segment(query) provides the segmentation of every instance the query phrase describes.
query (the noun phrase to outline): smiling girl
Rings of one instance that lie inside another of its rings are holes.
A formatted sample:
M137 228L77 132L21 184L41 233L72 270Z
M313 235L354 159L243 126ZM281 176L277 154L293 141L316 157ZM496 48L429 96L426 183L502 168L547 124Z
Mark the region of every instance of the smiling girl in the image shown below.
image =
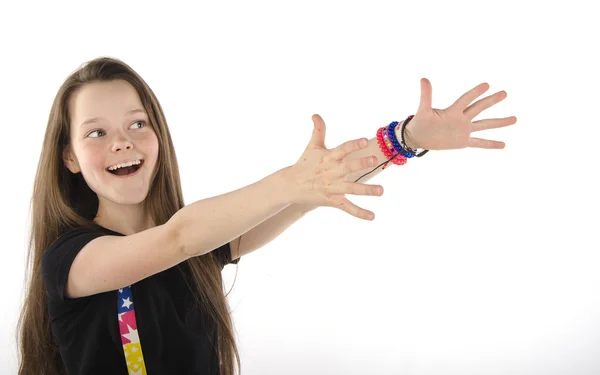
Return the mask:
M240 362L221 274L222 268L270 242L307 212L322 206L335 207L361 219L373 220L374 214L348 201L345 194L382 196L383 186L364 184L390 163L401 165L427 151L472 147L501 149L504 143L470 137L471 132L515 124L516 117L471 121L478 114L507 97L503 91L471 103L488 89L488 84L477 85L444 111L431 108L431 85L425 78L421 82L421 102L416 115L374 130L376 137L351 140L329 150L325 146L325 124L319 115L313 115L313 136L298 161L250 185L231 192L184 205L177 161L165 116L154 93L135 71L118 59L100 58L90 61L68 77L58 91L50 112L33 190L27 294L20 322L20 374L233 374Z

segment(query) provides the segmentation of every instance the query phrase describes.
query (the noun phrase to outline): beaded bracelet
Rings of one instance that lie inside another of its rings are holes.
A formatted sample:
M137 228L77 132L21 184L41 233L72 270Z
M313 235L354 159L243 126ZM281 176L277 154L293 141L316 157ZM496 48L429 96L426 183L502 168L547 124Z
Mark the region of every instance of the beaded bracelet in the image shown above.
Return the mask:
M387 135L387 129L384 128L382 132L382 135L384 142L393 155L396 154L397 154L397 152L392 143Z
M384 156L388 159L382 169L385 169L391 160L394 164L400 165L404 165L407 160L403 155L398 153L389 143L389 139L386 143L386 126L378 129L376 137L377 141Z
M411 158L415 155L412 153L407 151L398 141L395 133L396 127L398 123L399 122L395 121L391 123L390 123L387 128L387 133L388 137L394 146L395 149L406 158Z
M402 165L405 164L407 158L413 157L414 155L406 150L398 141L395 132L399 123L397 121L393 121L388 125L382 128L382 136L379 136L382 138L383 144L387 145L387 149L389 149L390 153L386 153L386 147L385 149L381 143L380 146L384 154L390 157L400 154L399 158L395 158L394 161L400 161L394 164ZM402 163L399 162L402 160Z
M391 142L387 136L387 132L385 128L382 128L382 137L384 140L384 142L390 151L389 155L392 159L391 160L394 164L398 165L402 165L406 164L407 160L407 158L396 150Z
M383 130L383 128L379 128L376 135L376 139L379 146L382 152L387 160L384 164L382 168L383 169L385 169L388 165L390 160L394 159L393 158L389 149L385 144L382 136Z
M362 178L376 170L379 166L383 165L383 170L387 167L390 161L398 165L404 165L407 161L408 158L419 157L427 153L428 149L418 154L406 145L404 135L406 126L414 116L410 115L400 126L398 121L392 122L388 125L377 130L376 139L381 150L384 155L388 160L380 164L371 171L354 180L357 182ZM396 130L400 130L401 136L401 144L398 140L395 134Z

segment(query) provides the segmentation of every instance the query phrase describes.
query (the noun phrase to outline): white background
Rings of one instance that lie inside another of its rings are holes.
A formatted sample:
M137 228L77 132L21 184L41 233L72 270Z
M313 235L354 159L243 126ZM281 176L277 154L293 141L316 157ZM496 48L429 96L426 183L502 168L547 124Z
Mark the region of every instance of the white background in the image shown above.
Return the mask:
M428 77L432 83L434 108L444 108L481 81L491 83L487 95L505 89L509 97L477 118L517 116L517 125L476 135L506 142L505 150L470 149L432 152L401 167L393 166L371 181L385 187L383 197L348 197L376 214L374 222L362 221L336 209L322 208L310 213L269 245L241 259L230 300L245 375L295 374L600 374L600 244L597 238L599 201L598 166L598 36L600 32L592 7L584 2L474 1L428 1L390 2L205 2L193 5L173 2L3 2L0 8L0 97L2 140L1 230L2 236L0 335L0 374L16 373L15 325L21 301L31 190L51 103L62 81L85 61L100 56L118 57L133 67L153 88L165 111L177 151L186 203L235 190L296 162L310 138L314 112L326 121L328 148L354 138L375 136L377 128L416 112L420 96L419 78ZM227 292L236 276L236 265L224 268Z

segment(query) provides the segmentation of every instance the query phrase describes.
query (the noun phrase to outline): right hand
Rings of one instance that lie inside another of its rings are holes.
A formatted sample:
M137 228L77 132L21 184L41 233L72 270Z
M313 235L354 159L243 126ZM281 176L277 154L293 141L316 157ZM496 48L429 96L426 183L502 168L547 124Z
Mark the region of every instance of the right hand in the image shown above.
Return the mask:
M368 147L368 139L362 138L346 142L333 149L326 149L325 142L326 127L323 119L315 113L312 117L314 124L312 136L308 145L299 160L292 166L286 169L287 180L291 182L294 202L314 207L327 206L338 208L356 217L367 220L374 220L374 213L356 206L346 198L344 194L379 196L383 195L383 187L379 185L369 185L350 181L346 177L355 172L363 170L372 170L377 164L377 156L371 156L345 161L341 160L352 152ZM373 164L369 165L370 160Z

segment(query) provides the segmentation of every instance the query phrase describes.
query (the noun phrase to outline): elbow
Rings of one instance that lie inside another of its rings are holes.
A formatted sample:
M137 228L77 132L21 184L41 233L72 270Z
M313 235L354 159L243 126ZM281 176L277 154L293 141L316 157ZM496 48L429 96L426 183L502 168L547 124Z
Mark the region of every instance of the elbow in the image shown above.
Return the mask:
M168 248L180 255L183 255L186 259L192 257L192 254L188 254L190 250L188 246L185 246L184 235L182 226L177 218L173 217L167 223L163 224L164 235L166 239L167 245Z

